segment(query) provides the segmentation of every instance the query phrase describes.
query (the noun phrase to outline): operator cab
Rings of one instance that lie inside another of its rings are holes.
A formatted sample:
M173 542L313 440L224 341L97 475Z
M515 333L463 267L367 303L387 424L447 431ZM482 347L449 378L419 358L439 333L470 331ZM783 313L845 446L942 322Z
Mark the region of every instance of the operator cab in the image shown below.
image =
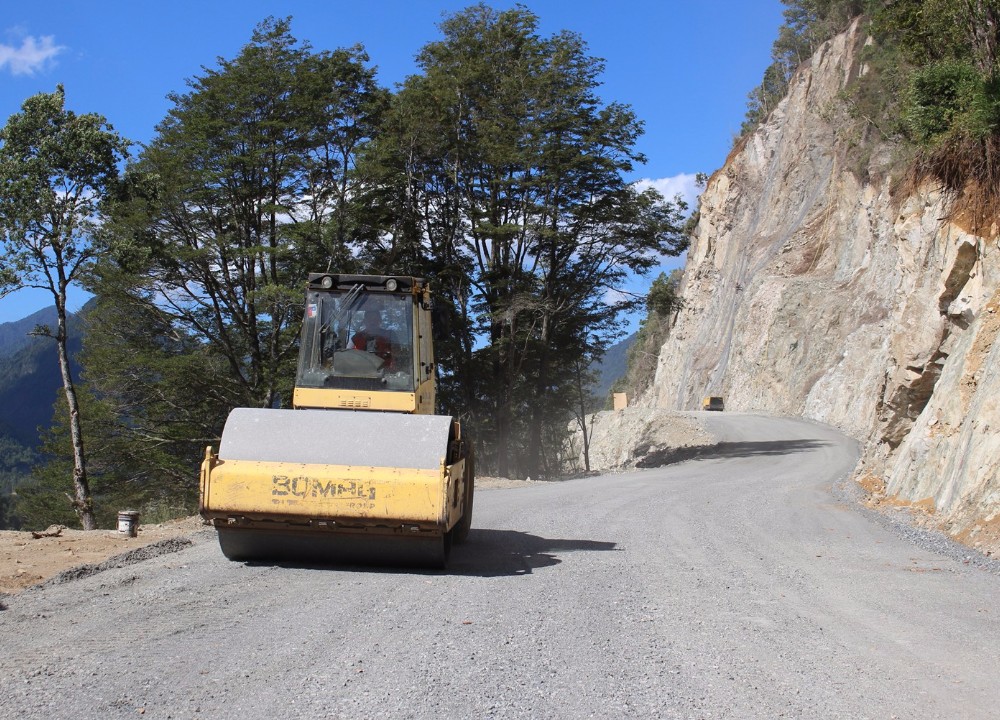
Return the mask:
M296 406L344 406L344 397L322 399L322 395L308 394L312 390L334 390L366 393L418 393L422 384L432 379L433 369L429 332L421 333L422 315L429 314L429 290L419 278L323 274L311 274L307 289L295 393L300 398L312 397L304 405L297 400ZM375 405L363 404L358 407L375 409Z

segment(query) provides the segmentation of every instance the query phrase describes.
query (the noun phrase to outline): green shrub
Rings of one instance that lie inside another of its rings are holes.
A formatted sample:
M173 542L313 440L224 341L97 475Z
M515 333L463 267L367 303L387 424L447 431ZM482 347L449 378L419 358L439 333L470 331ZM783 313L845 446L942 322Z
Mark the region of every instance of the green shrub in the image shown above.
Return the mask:
M976 104L976 98L983 93L981 77L973 67L963 62L949 60L936 62L915 70L911 78L906 113L907 123L914 139L922 144L933 144L937 139L963 124L968 124L970 113Z

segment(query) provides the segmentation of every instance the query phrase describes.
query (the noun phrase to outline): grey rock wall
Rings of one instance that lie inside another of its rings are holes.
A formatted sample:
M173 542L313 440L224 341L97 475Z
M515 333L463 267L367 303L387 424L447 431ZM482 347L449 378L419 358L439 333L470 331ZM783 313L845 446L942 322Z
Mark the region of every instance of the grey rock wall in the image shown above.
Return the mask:
M852 140L844 131L842 91L848 81L865 70L859 54L866 40L858 25L826 44L795 77L788 95L763 126L742 142L707 183L681 290L689 308L678 314L659 358L655 382L639 405L693 411L705 395L724 395L728 410L799 415L834 425L862 441L865 449L859 474L884 485L888 494L910 502L933 500L937 515L952 532L973 543L977 533L1000 529L1000 406L1000 358L995 341L1000 325L1000 250L996 226L978 235L948 220L951 198L929 182L902 198L886 171L888 150L873 155L864 174L849 166Z

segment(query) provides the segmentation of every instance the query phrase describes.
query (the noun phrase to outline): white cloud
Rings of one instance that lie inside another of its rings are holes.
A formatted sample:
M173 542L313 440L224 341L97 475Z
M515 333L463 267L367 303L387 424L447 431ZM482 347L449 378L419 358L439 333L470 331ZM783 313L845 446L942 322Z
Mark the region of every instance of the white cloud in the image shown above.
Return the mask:
M58 54L66 48L55 44L53 36L42 36L37 38L29 35L24 37L20 47L0 43L0 70L8 69L14 75L32 75Z
M678 194L688 204L688 213L695 208L697 198L702 191L697 185L695 174L682 173L675 176L665 178L653 179L644 178L635 183L636 188L641 191L650 188L655 189L668 200L673 200Z

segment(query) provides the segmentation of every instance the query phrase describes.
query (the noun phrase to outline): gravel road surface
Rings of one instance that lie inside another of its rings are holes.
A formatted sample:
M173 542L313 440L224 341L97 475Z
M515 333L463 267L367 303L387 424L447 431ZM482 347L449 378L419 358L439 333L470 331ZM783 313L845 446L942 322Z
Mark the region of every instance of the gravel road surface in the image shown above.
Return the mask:
M709 422L725 444L693 461L625 474L478 492L470 543L455 549L448 572L426 572L258 565L226 562L209 530L196 534L192 546L136 564L4 598L0 614L0 718L647 718L996 718L1000 713L1000 576L928 548L857 510L831 491L856 464L857 445L828 427L790 420L717 413Z

